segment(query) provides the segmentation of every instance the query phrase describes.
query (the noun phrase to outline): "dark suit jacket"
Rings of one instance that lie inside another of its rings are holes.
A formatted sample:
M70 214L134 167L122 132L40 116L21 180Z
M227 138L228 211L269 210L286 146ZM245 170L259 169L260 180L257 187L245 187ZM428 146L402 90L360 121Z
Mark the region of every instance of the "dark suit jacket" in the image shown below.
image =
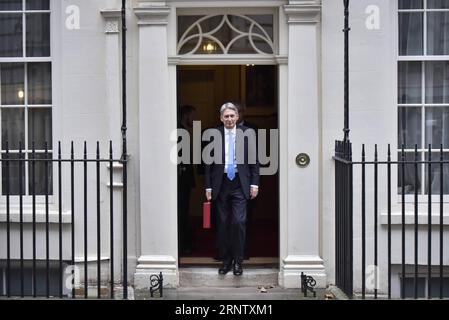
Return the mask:
M259 181L260 177L259 172L259 163L256 154L256 163L252 164L249 164L249 152L255 152L257 146L253 145L250 145L248 139L243 140L244 145L243 150L244 150L243 163L237 163L238 176L245 198L249 200L250 198L250 185L259 185ZM222 139L222 163L214 163L209 165L205 165L205 185L206 189L212 188L212 199L215 200L219 194L224 174L225 162L225 146L224 125L217 128L220 131ZM237 132L235 149L236 147L236 154L241 146L239 146L239 129L244 132L251 129L245 126L237 125Z

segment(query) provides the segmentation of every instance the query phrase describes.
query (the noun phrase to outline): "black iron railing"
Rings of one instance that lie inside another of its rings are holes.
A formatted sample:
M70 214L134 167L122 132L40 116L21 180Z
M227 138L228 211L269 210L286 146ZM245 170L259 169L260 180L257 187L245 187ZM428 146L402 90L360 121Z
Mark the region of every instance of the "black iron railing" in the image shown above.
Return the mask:
M385 161L379 161L378 149L375 145L373 161L367 161L364 144L361 149L361 161L352 161L352 147L350 142L337 141L335 149L335 167L336 255L336 284L349 296L353 297L354 259L360 259L361 273L360 278L362 299L366 298L367 291L366 284L367 279L366 260L371 253L367 253L367 241L373 241L372 245L373 251L371 256L375 270L375 287L369 291L374 298L378 298L378 282L379 270L387 270L385 294L388 299L392 299L392 283L393 267L397 268L400 288L399 298L422 298L418 293L418 285L420 278L427 282L425 296L429 298L443 298L444 279L444 251L446 247L444 241L444 233L448 231L444 223L444 196L449 193L449 161L442 145L433 150L430 144L427 150L418 151L417 145L414 149L405 151L404 145L398 152L398 161L393 161L389 144ZM379 225L380 207L386 212L386 247L379 247ZM400 213L400 221L392 222L392 196L397 200L393 204ZM353 218L360 218L360 228L354 233ZM392 246L398 247L400 241L400 253L392 259ZM361 256L354 257L354 244L361 248ZM419 234L424 234L428 237L425 245L419 242ZM354 170L360 170L360 181L353 181ZM394 180L391 172L397 168L397 186L392 185ZM419 257L426 250L427 263L420 262ZM411 288L406 294L406 283L409 279L412 283ZM419 221L419 211L426 216L426 221ZM414 214L406 220L406 212L412 209ZM385 181L385 185L379 186L379 175ZM378 265L381 257L386 261L386 265ZM360 195L360 199L353 199L355 191ZM413 241L407 241L406 235L413 236ZM432 285L438 285L438 290L432 291ZM379 202L380 195L387 203ZM359 190L354 190L354 185L361 186ZM373 183L372 187L367 183L368 178ZM438 232L436 244L433 237ZM357 208L353 208L355 200L357 200ZM367 226L373 226L373 230L367 230ZM393 243L393 237L400 240ZM373 204L367 209L367 203ZM354 211L361 216L354 216ZM431 221L433 216L438 221ZM372 214L372 219L366 214ZM418 225L425 225L424 229ZM438 259L431 259L438 255Z
M123 159L114 159L112 141L109 145L109 152L107 158L102 158L98 141L94 158L88 158L88 149L85 141L82 157L76 158L73 141L68 157L62 157L61 143L59 142L56 156L48 150L47 143L44 150L36 152L34 142L30 151L24 152L20 142L18 150L10 151L7 144L0 160L2 177L0 212L4 212L5 216L0 222L0 232L1 242L6 244L6 252L0 253L0 270L5 281L0 288L0 295L6 296L33 297L43 296L64 298L89 297L88 288L96 287L96 298L115 298L114 262L115 256L114 247L119 245L126 254L126 231L122 230L122 237L117 244L114 235L115 205L114 192L114 168L119 164L122 170L126 171L127 161ZM90 243L96 243L96 275L89 274L88 261L88 254L93 252ZM123 274L127 271L127 258L123 256L121 285L124 289L124 298L126 299L127 276ZM84 283L75 283L75 268L84 268ZM109 263L107 277L101 265L102 254L108 255ZM70 210L70 227L66 228L68 222L63 222L63 209ZM121 206L123 221L123 230L126 226L126 206ZM109 252L102 252L102 242L109 241ZM64 279L68 266L71 278L70 284ZM57 218L50 217L50 211L57 211ZM108 172L109 176L102 180L101 172ZM107 282L108 294L101 293ZM122 192L122 200L126 205L126 193ZM126 180L118 186L126 189ZM107 194L108 201L102 201L102 195ZM57 181L53 181L53 176L58 176ZM109 237L101 235L109 232ZM108 208L103 203L110 203ZM43 237L45 241L37 241ZM76 254L79 260L75 262ZM38 210L43 217L39 217ZM31 217L25 221L26 216Z
M336 285L344 291L348 296L352 296L353 286L353 271L352 264L353 248L352 237L353 233L352 229L353 225L352 221L353 215L352 201L353 193L352 179L353 173L351 146L351 142L341 141L337 141L335 148L336 155L335 168L335 182L336 232L335 250L336 254Z

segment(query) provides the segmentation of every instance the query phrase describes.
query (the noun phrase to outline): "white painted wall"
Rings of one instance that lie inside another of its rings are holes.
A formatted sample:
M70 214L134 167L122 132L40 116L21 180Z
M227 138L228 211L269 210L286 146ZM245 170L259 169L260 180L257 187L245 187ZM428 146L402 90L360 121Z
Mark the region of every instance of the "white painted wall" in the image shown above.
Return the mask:
M353 160L361 160L362 143L366 144L367 159L374 160L374 144L378 143L379 159L385 161L387 157L387 144L391 144L392 158L396 160L397 135L397 2L385 0L351 1L350 10L350 129L350 138L353 143ZM329 276L329 283L335 283L334 272L335 235L334 180L334 166L332 158L334 147L334 139L343 139L343 35L343 7L341 1L323 1L322 74L323 120L323 158L322 162L323 206L323 254ZM387 271L387 229L386 224L387 200L386 167L379 171L379 262L382 291L386 291ZM359 165L354 171L354 290L361 291L361 169ZM367 266L374 264L373 185L373 171L371 167L367 172L366 189L367 239ZM380 10L380 28L376 30L367 30L366 21L369 15L364 12L369 5L376 5ZM393 263L401 263L401 228L397 225L393 227L392 250ZM427 263L427 226L421 226L419 230L419 264ZM396 195L397 177L396 167L392 166L392 211L395 216L401 213L400 198ZM406 263L413 263L413 225L407 227L406 242ZM436 226L433 235L434 250L432 256L433 263L439 262L437 255L438 249ZM427 204L425 199L420 206L420 213L426 215ZM405 209L409 214L413 214L413 203L408 203ZM436 202L432 208L437 211ZM449 259L445 258L445 264L449 263Z
M121 157L121 140L120 136L121 116L121 103L120 68L121 56L119 35L105 35L105 21L100 12L105 9L121 9L121 0L80 1L62 1L60 11L61 16L66 18L65 10L68 5L77 5L80 10L80 30L69 30L61 25L60 44L61 69L61 84L55 86L61 90L61 129L60 139L66 143L74 140L77 155L81 156L83 141L88 141L88 158L95 157L95 141L99 140L103 158L108 156L109 140L113 139L114 149L114 159ZM96 179L94 166L90 165L88 175L89 214L88 225L88 259L96 261L96 191L95 187ZM109 248L109 188L105 185L109 183L109 171L104 164L101 172L102 256L110 259ZM115 236L115 279L120 279L122 253L119 244L122 238L121 206L120 187L114 192ZM75 219L77 256L82 259L83 240L80 232L83 228L82 181L82 167L78 166L76 191L77 197ZM131 228L134 222L132 209L134 204L130 195L129 200L129 220ZM129 253L134 249L134 232L129 232ZM115 182L121 182L121 170L117 169L114 178ZM129 103L128 114L133 115L132 99ZM133 184L129 183L128 193L133 196ZM131 163L128 174L130 178L134 175ZM130 144L129 152L132 156L135 145ZM69 195L67 188L63 198L68 199ZM130 89L129 97L134 97ZM132 128L127 135L132 136ZM133 41L128 41L131 47ZM133 50L129 50L131 57ZM128 11L128 17L132 16Z
M70 141L74 142L76 158L83 158L83 142L88 141L88 159L95 158L96 141L100 141L101 158L109 158L109 140L112 139L114 144L114 159L119 159L121 155L121 71L120 67L121 51L119 35L105 34L105 20L100 11L107 9L121 9L121 0L101 0L91 1L79 0L69 1L51 1L51 38L53 77L53 102L54 106L53 123L54 149L56 150L58 141L62 141L63 157L70 158ZM128 50L128 152L131 157L128 172L128 220L129 224L128 241L130 280L135 265L136 221L137 204L136 187L139 180L136 172L138 155L137 97L136 78L137 71L135 43L136 31L136 23L132 11L128 10L129 27ZM88 164L88 260L95 262L97 258L96 177L95 165ZM75 245L77 261L84 259L84 223L83 168L81 163L75 166L75 226L76 238ZM109 169L103 163L100 170L101 176L101 260L110 260L109 230ZM115 228L115 281L120 279L122 253L120 243L122 238L121 197L121 188L115 188L114 194ZM70 248L71 203L70 198L70 168L68 164L63 164L63 227L65 248ZM54 196L50 200L50 259L58 259L58 226L57 172L54 168ZM45 228L45 208L41 200L38 209L38 242L37 258L42 259L46 257L44 236ZM31 259L31 206L25 206L25 220L27 224L24 230L25 259ZM66 19L71 15L65 11L70 5L79 8L80 28L71 30L66 27ZM19 250L18 224L12 224L12 257L17 259ZM114 171L114 182L121 182L121 168ZM2 241L0 253L2 259L6 257L6 242ZM12 211L12 219L19 221L17 205ZM63 258L70 259L72 251L64 249ZM7 220L3 209L0 213L0 221ZM3 223L0 229L2 235L7 233ZM89 278L95 278L96 272L89 272Z
M367 154L372 155L373 145L378 142L380 154L385 154L385 144L390 143L394 146L396 142L396 56L395 41L396 27L392 18L395 13L392 9L392 1L352 1L350 8L350 114L349 118L351 131L350 138L353 143L354 159L360 159L361 149L361 143L367 143ZM323 1L323 10L322 66L323 74L322 86L323 104L323 158L322 162L323 178L323 254L330 279L329 283L334 283L335 217L334 200L334 164L332 158L334 151L334 140L343 138L344 82L344 59L343 8L341 1ZM365 25L366 16L365 11L367 6L375 4L380 8L380 30L368 30ZM354 236L358 238L360 220L357 208L357 201L355 201L354 210ZM353 274L358 274L360 263L357 258L359 251L355 245L356 252L354 260L356 268ZM354 199L360 199L360 190L355 183ZM354 182L359 180L359 171L354 170ZM370 208L371 202L368 198L367 208ZM355 287L359 286L356 280Z
M119 37L112 38L104 33L105 21L99 11L106 9L120 9L120 0L64 0L52 2L52 37L54 113L54 139L63 141L64 155L68 155L69 141L74 141L78 157L82 156L82 144L85 139L89 142L89 158L94 156L94 143L98 139L105 157L109 138L115 137L115 159L121 154L120 132L113 132L114 125L120 130L119 116L111 117L111 103L117 112L121 96L111 96L110 87L117 88L118 75L109 69L116 59L111 58L113 54L122 54L107 51ZM281 97L280 124L288 126L288 137L281 141L281 148L287 152L281 160L282 165L292 171L288 176L288 188L281 186L281 190L294 189L287 200L300 191L301 183L292 181L292 176L307 180L307 170L299 171L290 159L300 151L309 151L317 156L309 169L318 180L305 182L303 193L315 190L312 209L316 215L307 217L318 220L319 243L313 243L313 254L317 251L324 260L328 284L334 284L335 245L334 170L334 140L343 138L343 6L340 0L322 0L321 33L317 34L321 48L317 48L318 62L321 74L318 100L303 88L301 92L307 99L302 99L291 92L300 88L288 86L288 82L302 76L288 70L289 64L280 66L281 82L287 86L279 90L286 96ZM146 170L146 162L163 165L148 146L149 142L160 146L159 153L165 153L168 147L157 144L156 137L142 136L141 126L153 123L164 132L175 125L173 110L163 114L158 104L168 108L175 105L174 97L167 97L153 90L161 79L158 75L165 74L164 82L174 81L174 66L150 65L156 61L166 63L159 53L147 46L156 45L173 55L173 25L168 27L168 34L158 26L148 26L139 34L138 19L132 9L128 11L128 150L130 157L128 176L128 209L129 279L133 278L137 258L142 255L176 255L175 242L143 243L140 238L146 232L158 232L158 225L165 223L160 215L153 225L151 215L161 207L159 201L171 202L170 210L175 210L173 176L165 187L165 197L157 187L165 185L164 171L153 177ZM397 71L397 0L359 0L351 1L350 66L350 135L356 160L360 159L361 143L367 143L367 155L373 157L373 144L378 143L380 158L386 158L386 145L390 142L394 151L397 143L397 107L396 103ZM360 255L360 190L355 183L354 203L355 273L355 290L360 289L361 260ZM108 223L109 198L107 184L109 170L102 167L102 188L102 257L108 258ZM288 233L280 236L287 244L280 253L287 257L290 252L307 252L305 234L298 238L291 235L298 230L284 220L284 225ZM77 166L76 203L77 256L81 254L83 217L82 194L82 168ZM89 167L89 239L94 240L96 232L95 191L94 167ZM310 51L302 50L308 43L288 43L288 24L281 13L281 54ZM386 281L386 228L383 223L379 228L379 256L383 289ZM66 8L69 4L80 7L81 28L76 30L65 29ZM364 12L369 4L380 8L380 30L367 30L365 23L368 15ZM372 182L369 177L367 184L368 244L372 239ZM393 237L393 262L400 262L400 236L395 225ZM420 228L420 263L425 263L426 226ZM57 258L56 225L51 226L51 258ZM241 1L208 1L206 6L241 6ZM386 214L386 193L383 187L379 197L379 211ZM18 242L18 228L13 226L13 256L17 258ZM304 205L293 201L280 207L291 213ZM306 73L312 66L294 59L293 67ZM200 6L199 2L167 1L167 5ZM89 241L89 259L96 260L96 241ZM303 104L306 100L318 105L313 114L308 114ZM70 222L70 202L64 200L64 221ZM295 141L291 136L305 134L311 131L316 133L308 143L306 137ZM393 195L393 213L400 213L399 198ZM140 36L157 36L157 41L142 42ZM304 28L292 27L304 39L308 39ZM253 1L251 5L269 6L273 1ZM6 255L6 243L2 241L0 253L2 260ZM367 264L372 264L372 245L369 243ZM142 210L148 212L145 217L148 228L142 228ZM174 96L175 91L167 84L163 91ZM26 243L30 244L30 226L26 225ZM116 224L118 241L121 239L120 219ZM129 9L145 2L137 0L129 3ZM168 17L169 24L176 21L173 10ZM157 103L146 105L153 95L158 97ZM355 169L354 181L360 181L360 170ZM385 185L385 171L380 176L379 185ZM175 241L176 228L171 226L171 240ZM155 54L154 56L141 56L142 49ZM407 235L407 243L412 242L411 225ZM69 199L69 189L64 189L63 199ZM414 257L407 247L407 262ZM140 198L146 194L158 194L158 197ZM45 257L44 249L40 247L37 255ZM120 169L115 174L116 181L120 181ZM396 186L396 175L394 170L392 186ZM5 226L1 225L0 234L5 235ZM26 257L30 258L30 247L25 250ZM63 180L67 182L69 176L66 170ZM297 243L291 243L292 239L303 239ZM117 215L122 205L116 204ZM69 224L64 224L64 230L68 232ZM0 219L4 222L5 216L0 213ZM141 63L149 64L143 70ZM303 121L301 128L294 126ZM302 225L300 230L306 230L306 225ZM148 85L149 92L142 92ZM313 121L305 121L308 115ZM412 211L410 203L406 210ZM426 210L425 203L419 207ZM145 146L140 144L145 137ZM38 242L43 239L40 233Z

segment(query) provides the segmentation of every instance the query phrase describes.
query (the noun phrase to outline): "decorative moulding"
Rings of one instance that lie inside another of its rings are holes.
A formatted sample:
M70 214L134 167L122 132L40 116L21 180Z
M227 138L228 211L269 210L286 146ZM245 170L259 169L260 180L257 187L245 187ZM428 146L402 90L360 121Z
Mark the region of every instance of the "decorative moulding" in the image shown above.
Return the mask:
M293 4L284 5L284 11L288 18L288 23L305 24L315 24L320 22L321 14L321 5L319 1L295 1L295 3Z
M147 6L140 6L133 9L135 14L138 18L138 25L164 25L168 24L168 16L170 12L170 7L163 5L156 6L151 4L150 6L146 5Z
M290 0L289 3L289 4L294 5L320 5L322 1L320 0Z
M115 33L119 33L119 29L121 16L121 10L117 9L103 9L105 10L101 10L101 14L105 20L105 30L104 30L106 34Z

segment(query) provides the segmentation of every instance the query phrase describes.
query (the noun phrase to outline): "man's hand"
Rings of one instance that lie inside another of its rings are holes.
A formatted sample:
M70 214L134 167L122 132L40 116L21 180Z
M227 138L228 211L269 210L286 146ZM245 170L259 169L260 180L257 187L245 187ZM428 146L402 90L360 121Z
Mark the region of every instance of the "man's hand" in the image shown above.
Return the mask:
M206 189L206 193L205 193L207 201L211 201L212 197L212 192L207 190Z
M256 198L258 194L258 190L259 192L258 188L252 186L250 190L250 194L251 198L252 199Z

